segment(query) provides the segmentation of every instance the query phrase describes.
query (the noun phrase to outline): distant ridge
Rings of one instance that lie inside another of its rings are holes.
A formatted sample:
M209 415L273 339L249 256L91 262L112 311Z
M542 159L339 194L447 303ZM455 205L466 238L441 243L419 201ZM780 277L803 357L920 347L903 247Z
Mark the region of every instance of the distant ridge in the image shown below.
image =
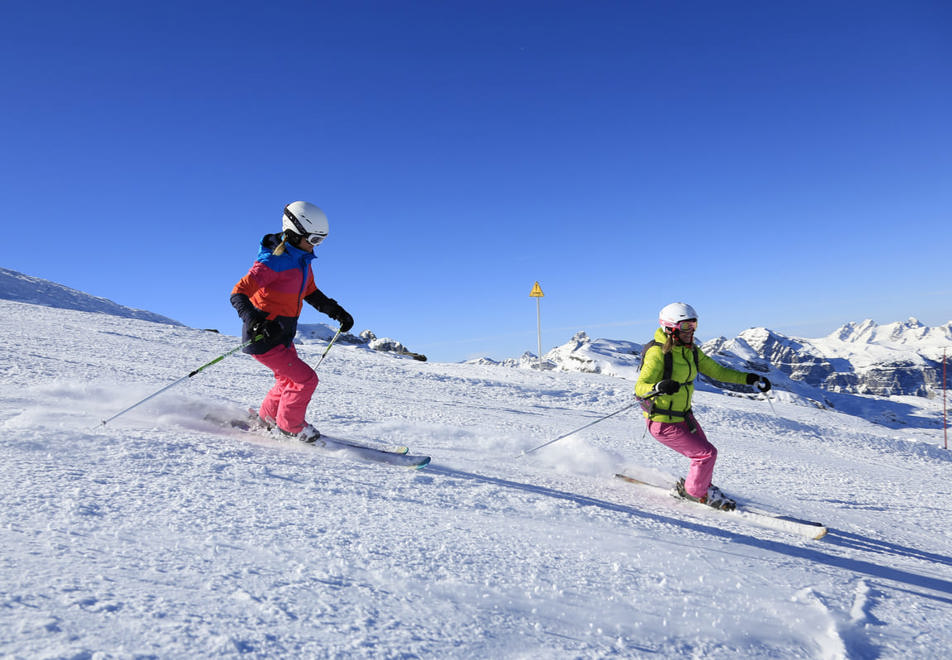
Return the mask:
M46 280L25 275L9 269L0 268L0 299L33 304L50 307L105 314L148 321L152 322L180 326L184 324L167 317L147 311L124 306L104 298L98 297Z
M885 397L896 396L934 397L942 391L942 353L952 345L952 321L936 327L925 326L913 317L905 321L879 325L871 320L846 324L826 337L816 339L794 338L763 328L750 328L732 339L721 337L703 342L703 350L723 363L741 371L755 371L769 376L778 392L787 392L822 405L843 409L843 403L834 401L837 394ZM590 339L584 331L579 331L568 342L547 352L541 361L532 353L499 362L484 358L469 362L519 368L538 368L601 374L635 380L640 372L641 344L623 340Z
M184 324L164 316L143 310L123 306L104 298L98 297L46 280L25 275L9 269L0 268L0 300L7 300L56 308L103 314L182 327ZM372 350L406 357L426 362L426 356L411 351L398 341L388 338L378 338L368 329L357 335L343 333L339 339L339 343L363 346ZM299 324L297 343L326 342L335 336L335 329L325 324Z

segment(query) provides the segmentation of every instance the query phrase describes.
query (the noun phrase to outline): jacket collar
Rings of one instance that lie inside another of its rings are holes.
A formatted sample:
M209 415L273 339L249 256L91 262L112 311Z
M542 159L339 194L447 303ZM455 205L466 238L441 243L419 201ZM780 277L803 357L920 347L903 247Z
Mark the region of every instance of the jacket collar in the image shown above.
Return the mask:
M297 259L306 262L312 261L317 256L312 252L308 252L294 246L289 243L285 243L285 249L287 253L293 256Z
M282 233L276 233L274 234L267 234L262 238L260 246L259 258L264 258L273 254L274 251L282 241ZM308 263L315 259L316 255L312 252L308 252L290 244L285 242L285 254L302 263Z

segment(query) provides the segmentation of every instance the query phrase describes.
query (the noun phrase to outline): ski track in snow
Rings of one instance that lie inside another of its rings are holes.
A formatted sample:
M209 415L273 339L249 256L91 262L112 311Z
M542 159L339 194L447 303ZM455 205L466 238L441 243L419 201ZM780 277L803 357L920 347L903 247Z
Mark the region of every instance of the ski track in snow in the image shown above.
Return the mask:
M99 422L238 344L236 337L97 314L0 301L0 325L7 340L0 348L0 485L0 656L16 658L251 657L476 657L943 658L952 635L952 555L949 456L926 431L887 429L847 415L775 402L776 416L765 402L702 392L697 394L697 416L720 453L715 479L728 492L766 508L824 522L831 531L821 542L800 539L696 510L611 478L618 470L673 478L686 470L686 461L647 436L636 410L623 413L527 456L520 453L630 404L633 382L607 376L417 362L347 346L334 346L319 371L321 382L308 413L327 434L376 445L403 444L434 459L425 471L391 468L335 457L287 441L214 426L205 414L236 414L259 401L270 384L267 371L246 355L233 356L103 427ZM298 347L313 365L324 344Z

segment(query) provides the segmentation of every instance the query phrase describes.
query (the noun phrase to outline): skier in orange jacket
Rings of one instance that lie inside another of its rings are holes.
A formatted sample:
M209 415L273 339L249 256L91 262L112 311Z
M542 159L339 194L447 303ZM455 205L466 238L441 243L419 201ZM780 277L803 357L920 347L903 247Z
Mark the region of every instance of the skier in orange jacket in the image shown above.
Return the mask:
M345 332L353 328L353 318L334 300L328 297L315 286L311 263L315 257L314 250L328 235L327 217L320 208L307 202L299 201L287 205L284 210L281 233L264 235L258 256L248 273L235 285L230 300L243 322L243 338L246 342L256 337L262 336L243 350L274 372L275 383L260 406L258 415L266 424L275 426L284 433L310 443L320 437L320 432L305 420L306 410L319 380L313 369L298 357L293 341L296 334L298 319L305 301L340 324L341 331Z

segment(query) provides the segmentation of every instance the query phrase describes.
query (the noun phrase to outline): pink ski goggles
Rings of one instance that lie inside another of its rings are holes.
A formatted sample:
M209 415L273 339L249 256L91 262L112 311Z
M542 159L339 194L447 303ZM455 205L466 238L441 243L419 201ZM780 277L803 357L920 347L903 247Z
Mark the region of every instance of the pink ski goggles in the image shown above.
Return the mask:
M695 331L697 327L698 323L696 319L689 320L686 320L674 323L665 323L665 327L673 331L675 330L680 331Z

